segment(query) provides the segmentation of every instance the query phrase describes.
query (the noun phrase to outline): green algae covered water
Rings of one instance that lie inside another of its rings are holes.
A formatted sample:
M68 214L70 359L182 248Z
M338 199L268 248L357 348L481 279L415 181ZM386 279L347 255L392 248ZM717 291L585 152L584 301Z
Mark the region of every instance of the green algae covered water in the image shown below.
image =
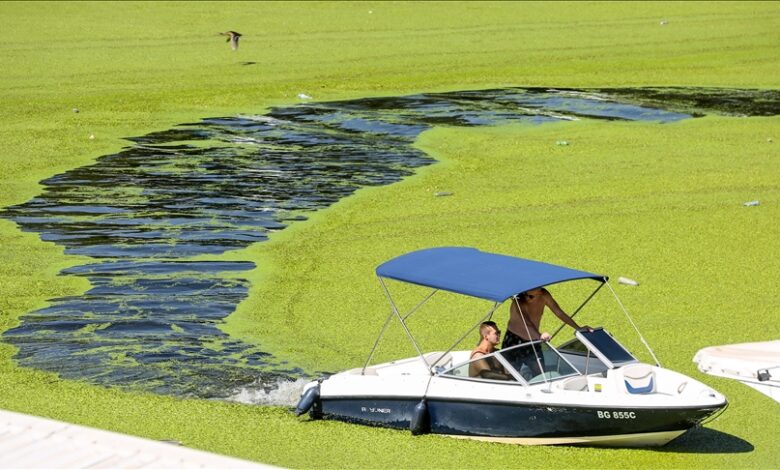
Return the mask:
M712 113L749 116L779 114L780 93L773 91L669 88L663 89L577 90L509 88L305 104L276 108L266 114L212 118L127 140L132 144L118 153L101 157L96 163L43 180L44 192L24 204L5 208L0 216L14 220L23 230L39 233L42 239L64 246L67 253L90 257L93 262L64 270L61 275L86 277L93 286L81 296L51 299L48 307L25 314L19 326L4 333L3 340L20 348L16 358L20 365L57 372L64 378L180 396L229 398L249 388L267 391L308 376L304 371L263 350L262 344L248 344L233 340L217 328L246 296L249 286L242 273L259 268L251 260L223 261L218 255L265 240L267 235L366 186L387 185L434 161L412 145L419 134L435 126L485 126L521 122L540 125L563 120L594 119L671 122Z

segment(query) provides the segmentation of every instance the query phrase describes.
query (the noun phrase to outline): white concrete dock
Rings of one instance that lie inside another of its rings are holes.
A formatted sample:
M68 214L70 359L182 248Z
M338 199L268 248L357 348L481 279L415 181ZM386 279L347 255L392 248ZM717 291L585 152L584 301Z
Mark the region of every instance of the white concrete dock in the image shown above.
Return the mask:
M172 444L130 436L23 414L0 410L0 468L29 468L86 469L121 468L126 469L145 468L196 469L214 468L225 469L269 469L274 467L187 448Z

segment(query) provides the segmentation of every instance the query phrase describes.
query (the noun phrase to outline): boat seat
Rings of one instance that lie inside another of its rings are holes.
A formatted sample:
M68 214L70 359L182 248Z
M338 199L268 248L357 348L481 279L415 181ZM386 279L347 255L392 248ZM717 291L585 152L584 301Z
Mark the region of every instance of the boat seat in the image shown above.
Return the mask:
M622 371L623 380L627 393L632 394L648 394L656 392L656 382L655 373L650 366L643 364L637 364L624 367Z
M577 376L561 381L558 387L564 390L575 391L588 391L588 381L587 376Z
M450 353L445 354L440 352L436 352L432 353L429 353L424 356L428 364L432 365L435 372L436 371L443 370L451 367L452 363L452 357Z

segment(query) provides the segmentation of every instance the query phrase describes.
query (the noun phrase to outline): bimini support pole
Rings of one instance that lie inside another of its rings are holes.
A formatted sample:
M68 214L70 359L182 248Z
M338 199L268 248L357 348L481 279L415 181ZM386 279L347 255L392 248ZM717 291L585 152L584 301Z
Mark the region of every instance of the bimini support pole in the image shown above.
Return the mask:
M483 317L473 326L461 337L443 354L432 364L429 365L429 371L432 375L433 373L431 370L437 363L449 353L462 341L478 327L482 322L490 319L495 311L502 304L499 302L494 302L493 306L487 314Z
M618 304L621 308L632 326L638 335L641 341L644 345L652 357L655 362L656 366L661 367L660 362L655 355L652 349L646 341L637 327L633 321L626 308L625 308L614 290L608 282L606 283L616 300Z
M539 371L545 383L549 382L547 375L540 358L535 344L531 344L531 348L533 352L536 363L539 368ZM520 307L519 300L517 296L515 296L510 300L516 303L515 304L522 320L525 328L527 337L530 339L532 336L528 327L525 319L525 315Z
M582 304L569 316L573 319L596 294L604 285L607 282L605 277L603 282L598 285L598 286ZM552 335L551 338L552 339L564 328L565 324L561 324L558 328Z
M422 306L435 294L439 291L439 289L435 289L427 296L416 306L403 317L404 322L405 321Z
M365 374L365 370L373 355L380 339L383 335L391 317L396 316L412 343L424 363L426 363L424 356L417 343L408 328L403 318L397 308L382 278L380 276L379 279L380 283L386 295L391 306L392 311L389 317L387 318L380 334L363 369L362 374ZM417 309L435 294L435 290L430 294L407 315L407 317Z
M391 312L386 319L378 337L377 338L364 366L361 371L361 375L365 375L365 370L368 366L379 343L384 334L391 319L395 314L395 309L392 300L390 301L392 307ZM439 289L434 289L431 293L416 306L407 314L403 317L404 321L429 300ZM389 293L383 282L382 284L389 298Z
M361 375L365 375L365 371L368 366L377 347L379 342L383 335L388 325L394 314L391 310L391 313L387 317L381 330L379 335L376 340L372 349L361 371Z
M386 319L382 328L367 359L367 360L362 369L361 375L365 375L365 371L368 366L379 343L385 332L390 320L397 312L397 311L390 295L390 294L380 276L380 282L391 304L391 312ZM416 306L408 313L403 318L404 321L429 300L439 289L435 289Z

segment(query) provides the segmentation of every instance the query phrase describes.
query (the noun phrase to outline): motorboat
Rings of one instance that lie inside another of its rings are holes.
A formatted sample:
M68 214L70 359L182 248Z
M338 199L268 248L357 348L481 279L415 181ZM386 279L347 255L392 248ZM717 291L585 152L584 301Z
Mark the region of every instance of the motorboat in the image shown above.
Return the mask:
M698 351L692 360L697 364L700 371L712 375L737 380L754 389L780 402L780 340L773 341L742 343L707 347Z
M571 281L596 281L597 286L571 316L575 315L609 282L607 276L511 256L489 253L466 247L437 247L404 254L379 265L375 271L392 308L364 365L307 383L295 411L298 416L308 412L313 419L325 418L363 424L411 430L412 434L435 433L456 437L519 444L577 444L633 447L663 445L726 408L727 398L706 385L680 373L662 367L612 288L608 287L656 363L642 363L603 327L576 330L574 337L555 348L550 341L535 341L500 350L472 360L470 350L455 349L467 337L475 338L475 330L505 302L530 289ZM409 326L409 317L419 311L433 295L442 291L490 301L488 314L480 314L477 322L446 351L422 351ZM397 320L417 352L417 356L372 365L372 357L389 324ZM429 294L409 312L402 313L388 290L388 280L417 285ZM492 356L503 368L507 375L500 379L470 376L471 363Z

